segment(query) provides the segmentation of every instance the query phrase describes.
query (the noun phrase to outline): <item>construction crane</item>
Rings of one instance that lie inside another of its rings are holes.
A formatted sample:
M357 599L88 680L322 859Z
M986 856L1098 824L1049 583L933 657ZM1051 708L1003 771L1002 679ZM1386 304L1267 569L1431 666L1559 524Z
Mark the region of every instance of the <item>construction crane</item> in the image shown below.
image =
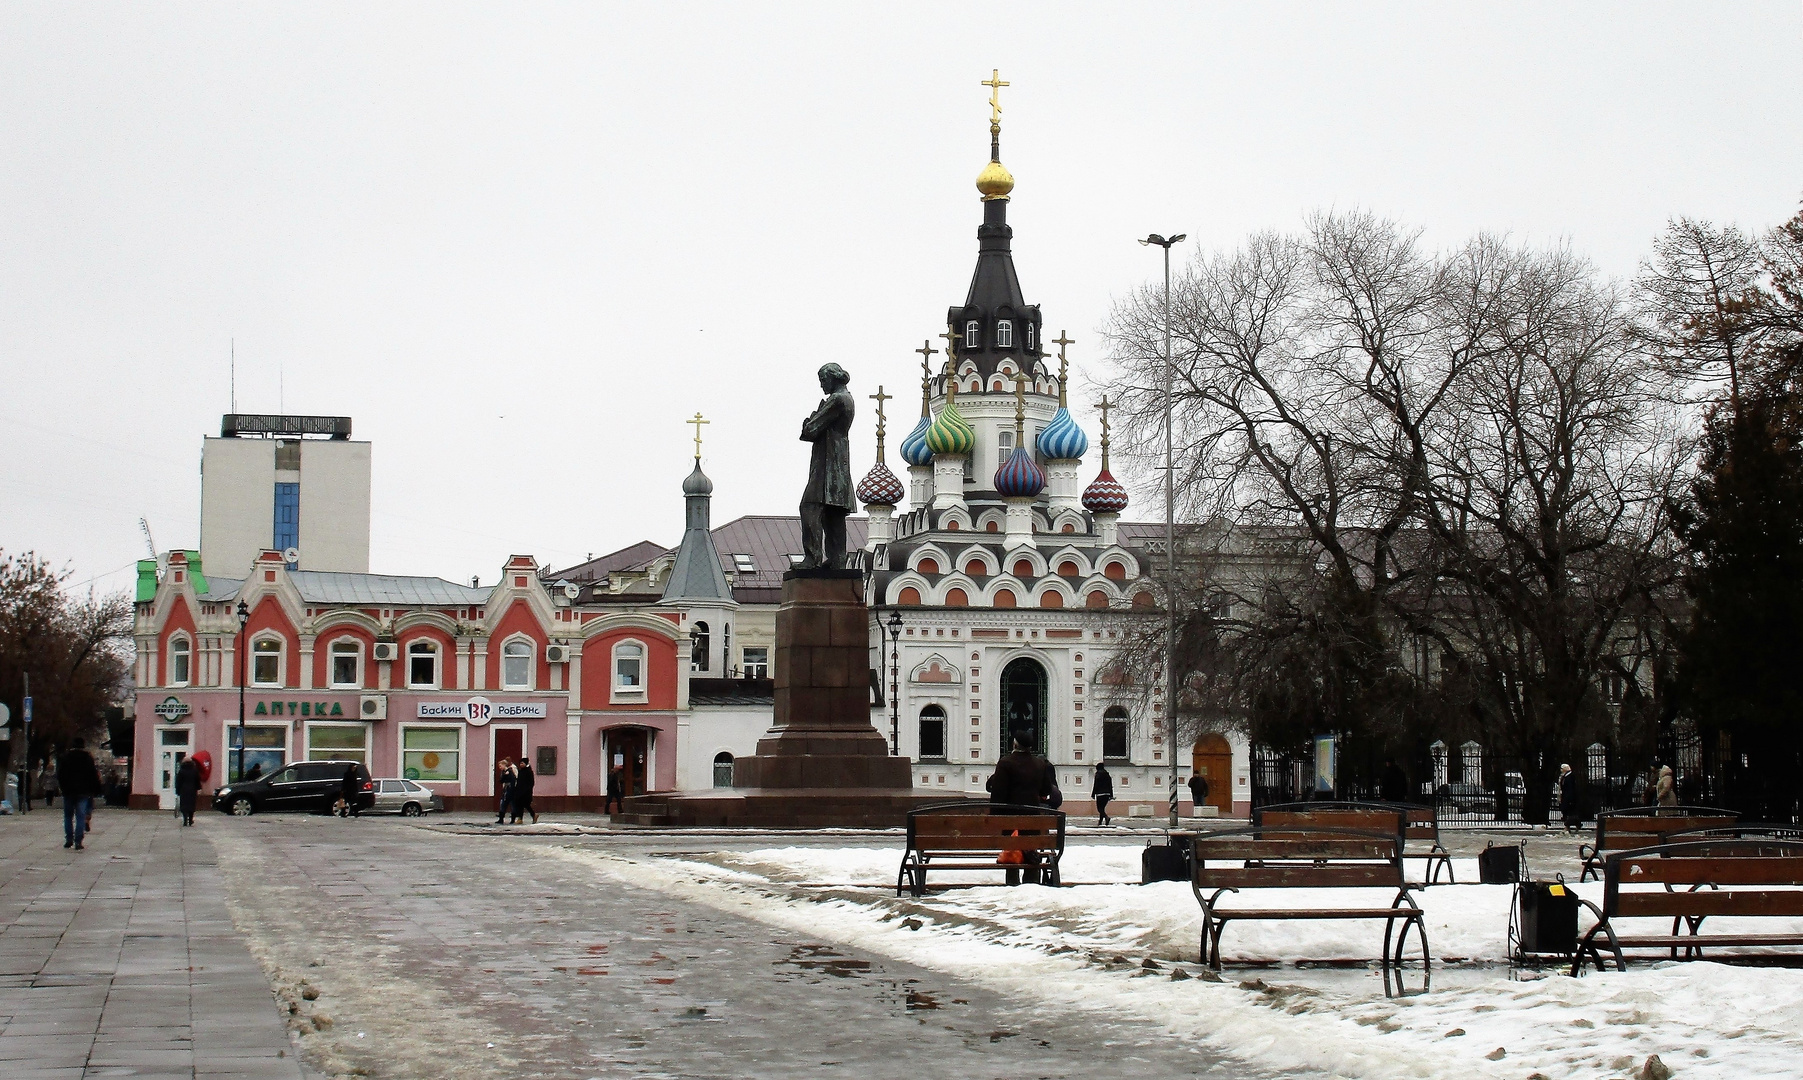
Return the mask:
M154 560L159 556L146 517L140 517L139 524L149 550L150 558Z

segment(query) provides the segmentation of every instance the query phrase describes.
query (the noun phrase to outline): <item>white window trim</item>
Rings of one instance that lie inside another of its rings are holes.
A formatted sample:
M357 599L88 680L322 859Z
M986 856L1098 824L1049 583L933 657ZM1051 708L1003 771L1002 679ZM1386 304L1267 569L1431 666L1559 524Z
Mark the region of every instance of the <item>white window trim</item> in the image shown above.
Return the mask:
M1025 348L1030 351L1034 349L1035 343L1035 330L1032 322L1029 320L1024 324L1025 340Z
M352 728L361 729L364 734L363 750L365 767L370 768L373 753L371 724L367 722L319 721L302 721L300 751L305 757L300 759L290 755L288 765L293 765L305 761L328 760L334 759L316 759L311 756L311 732L317 728ZM375 770L371 768L372 775L376 775Z
M521 691L528 692L536 690L537 660L538 642L525 633L516 633L503 642L500 651L500 666L499 677L500 689L508 691ZM512 684L507 681L507 649L518 642L527 645L526 658L527 675L524 684Z
M443 681L443 650L439 641L430 637L415 637L407 641L400 650L404 665L406 687L411 690L439 689ZM413 678L413 648L421 644L431 645L434 668L434 677L430 683L415 682Z
M1011 320L999 320L996 327L996 347L1001 348L1013 348L1013 329Z
M648 699L648 683L649 650L643 640L635 638L624 638L617 641L610 647L609 664L610 700L627 700L640 701ZM619 680L619 652L623 646L636 646L639 651L639 683L635 686L623 686Z
M171 687L187 687L194 684L195 665L197 653L193 640L186 632L177 632L169 636L167 654L165 661L168 674L167 685ZM187 645L186 655L188 662L187 678L177 679L175 673L175 660L177 651L175 647L178 642Z
M264 630L251 636L245 647L248 651L247 662L249 687L280 688L287 685L286 673L287 643L286 638L274 631ZM278 647L275 652L276 662L276 677L274 681L262 681L257 678L257 646L264 642L275 642Z
M406 732L417 729L438 730L452 729L457 731L459 761L458 776L456 780L420 780L412 782L429 790L436 790L429 785L456 785L459 793L463 791L468 775L468 758L467 747L468 725L439 723L418 722L400 724L397 738L394 777L405 781Z
M327 647L327 668L326 675L328 687L334 689L360 689L364 681L364 648L362 640L354 636L341 636L331 640ZM353 682L338 682L335 677L336 660L339 654L336 650L338 645L348 643L354 646L355 672Z
M968 349L980 347L980 322L976 320L968 320L965 327L963 347Z
M756 677L761 678L769 678L769 670L771 662L770 647L766 645L752 645L750 646L741 646L741 663L740 668L747 678L755 677L750 674L751 661L744 655L751 650L757 650L763 652L763 659L758 663L764 670L764 674Z

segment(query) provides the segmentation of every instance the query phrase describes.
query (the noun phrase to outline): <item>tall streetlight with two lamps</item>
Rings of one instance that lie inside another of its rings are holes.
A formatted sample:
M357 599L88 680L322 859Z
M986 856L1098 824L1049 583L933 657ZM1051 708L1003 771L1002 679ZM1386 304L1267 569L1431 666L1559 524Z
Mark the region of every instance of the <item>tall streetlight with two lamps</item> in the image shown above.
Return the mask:
M1139 242L1145 246L1157 245L1163 249L1164 282L1163 299L1163 323L1164 378L1163 395L1165 456L1165 534L1167 573L1166 591L1167 631L1165 666L1166 677L1164 722L1168 733L1167 746L1170 754L1171 782L1169 797L1169 824L1173 829L1178 825L1179 781L1179 762L1177 752L1177 678L1175 669L1177 572L1174 538L1174 448L1173 423L1174 368L1172 363L1170 297L1170 251L1172 246L1186 239L1186 234L1177 234L1167 238L1158 234L1152 234Z
M245 679L246 665L245 636L250 610L242 598L237 602L236 613L238 621L237 641L239 705L236 782L242 782L244 776L245 724Z

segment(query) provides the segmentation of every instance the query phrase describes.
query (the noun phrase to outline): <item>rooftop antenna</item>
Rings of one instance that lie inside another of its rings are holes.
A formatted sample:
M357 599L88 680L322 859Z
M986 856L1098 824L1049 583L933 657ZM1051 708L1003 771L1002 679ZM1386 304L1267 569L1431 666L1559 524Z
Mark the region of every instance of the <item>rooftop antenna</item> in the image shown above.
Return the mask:
M230 348L230 412L236 415L235 370L235 337L232 337Z

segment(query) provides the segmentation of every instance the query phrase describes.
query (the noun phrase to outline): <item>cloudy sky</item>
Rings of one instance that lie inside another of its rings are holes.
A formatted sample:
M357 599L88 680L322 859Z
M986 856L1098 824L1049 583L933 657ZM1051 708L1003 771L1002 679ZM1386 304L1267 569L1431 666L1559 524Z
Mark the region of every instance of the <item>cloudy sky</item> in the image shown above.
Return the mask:
M239 410L348 415L374 448L372 571L492 580L510 552L561 565L636 541L678 539L691 413L704 412L717 523L747 513L792 513L807 465L795 431L817 394L810 372L827 359L846 366L860 395L888 386L905 430L916 410L918 348L967 289L981 209L972 183L987 154L986 76L1000 67L1017 265L1028 297L1071 336L1080 373L1101 374L1095 338L1114 298L1158 272L1157 254L1133 242L1150 231L1189 233L1189 250L1230 247L1251 230L1294 227L1314 208L1366 207L1420 226L1436 246L1485 230L1576 246L1610 274L1629 276L1668 216L1684 214L1762 228L1791 216L1803 195L1803 4L1728 5L668 4L0 3L0 549L36 550L103 588L127 585L146 517L161 548L198 543L200 443L230 407L229 356L235 339ZM874 447L864 412L853 452L861 475Z

